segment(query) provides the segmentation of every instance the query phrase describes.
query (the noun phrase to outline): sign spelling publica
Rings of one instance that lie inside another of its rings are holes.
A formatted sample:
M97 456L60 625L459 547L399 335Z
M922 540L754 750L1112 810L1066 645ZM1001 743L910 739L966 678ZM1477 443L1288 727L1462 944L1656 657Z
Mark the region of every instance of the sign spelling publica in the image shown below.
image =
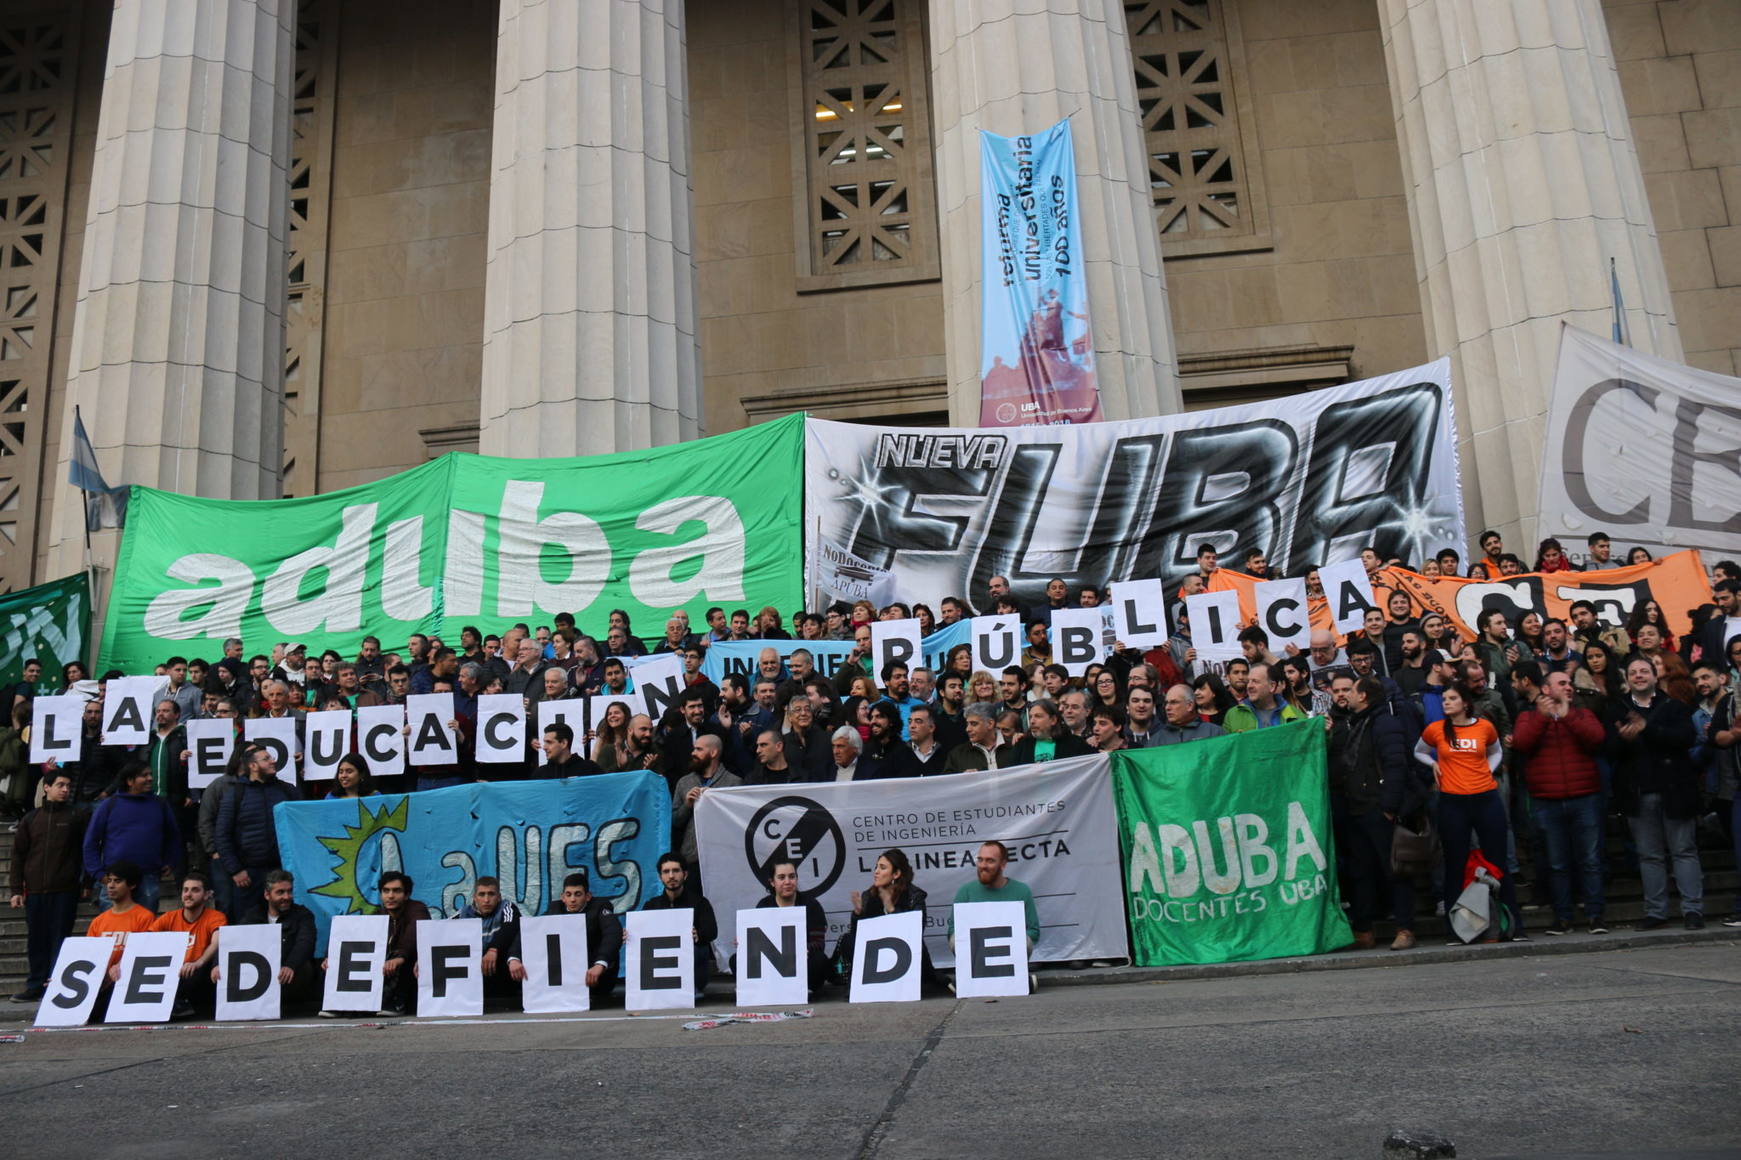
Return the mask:
M1061 609L1051 615L1051 644L1054 662L1063 665L1071 677L1082 677L1090 666L1104 660L1105 654L1102 633L1104 618L1100 609L1096 608Z
M1019 664L1021 652L1021 618L1015 614L1001 614L971 618L971 649L974 668L996 674L1005 668Z
M1158 577L1115 582L1110 585L1111 600L1115 613L1116 638L1125 646L1138 649L1146 649L1165 645L1169 638L1165 609L1164 585Z
M1367 610L1377 607L1370 578L1362 560L1357 557L1351 560L1322 566L1317 570L1334 626L1338 632L1345 633L1360 629Z
M918 658L922 656L922 636L918 618L871 622L872 654L876 679L881 685L883 673L888 665L898 663L911 667L919 663Z
M1291 644L1303 652L1309 648L1311 633L1306 581L1302 578L1258 582L1254 587L1258 613L1258 624L1268 636L1270 648L1278 653Z
M1229 590L1191 594L1184 599L1190 624L1191 641L1199 659L1208 662L1224 662L1243 656L1238 638L1240 611L1237 591Z

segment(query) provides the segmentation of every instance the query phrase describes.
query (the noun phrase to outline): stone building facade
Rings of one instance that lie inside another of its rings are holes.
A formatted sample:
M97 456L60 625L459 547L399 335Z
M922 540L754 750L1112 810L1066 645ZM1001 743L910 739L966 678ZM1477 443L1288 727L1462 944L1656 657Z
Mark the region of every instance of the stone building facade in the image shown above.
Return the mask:
M77 569L83 548L79 495L64 484L75 404L110 480L237 498L314 494L370 481L458 448L515 456L577 454L673 442L805 409L824 418L970 424L977 336L977 129L1008 133L1073 118L1098 361L1110 419L1265 399L1453 356L1469 519L1528 539L1554 337L1563 319L1606 334L1614 258L1636 346L1712 370L1741 375L1741 0L1320 0L234 0L3 0L0 25L0 588L14 589Z

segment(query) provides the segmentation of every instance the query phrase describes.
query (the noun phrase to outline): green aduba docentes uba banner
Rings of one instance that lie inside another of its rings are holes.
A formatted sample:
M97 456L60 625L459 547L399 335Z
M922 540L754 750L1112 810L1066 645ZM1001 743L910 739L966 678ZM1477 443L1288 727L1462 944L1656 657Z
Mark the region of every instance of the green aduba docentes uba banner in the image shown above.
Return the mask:
M172 653L217 655L224 637L238 636L262 652L272 641L300 641L354 655L364 634L376 634L393 650L412 632L438 633L455 644L463 624L544 623L565 610L602 636L607 609L626 609L638 635L658 636L668 611L685 607L698 627L710 604L793 607L802 599L802 415L795 415L744 430L653 450L568 459L508 459L455 453L373 484L307 498L247 502L202 499L134 486L103 636L102 665L145 674Z
M39 693L50 693L61 688L63 666L72 661L84 662L91 603L87 573L82 573L0 596L0 687L9 687L21 681L25 661L35 658L42 664L42 674L36 685Z
M1126 876L1125 890L1137 964L1147 966L1225 962L1324 953L1348 944L1353 937L1338 900L1325 765L1326 741L1322 719L1314 719L1187 744L1113 753L1112 772Z

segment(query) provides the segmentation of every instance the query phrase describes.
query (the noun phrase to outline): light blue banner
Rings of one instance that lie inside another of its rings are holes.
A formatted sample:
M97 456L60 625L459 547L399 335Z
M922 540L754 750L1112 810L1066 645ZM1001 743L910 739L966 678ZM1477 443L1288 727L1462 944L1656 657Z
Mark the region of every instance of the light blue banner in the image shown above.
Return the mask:
M709 646L703 660L701 672L717 684L725 675L735 673L753 680L762 651L772 647L781 658L783 666L792 653L802 649L811 653L818 672L831 679L851 653L854 644L848 641L748 640L739 642L721 641ZM938 630L921 641L926 666L934 672L940 672L948 651L958 644L969 643L971 638L971 620L962 620Z
M641 771L547 781L477 783L415 793L280 804L274 815L281 857L296 879L295 898L315 912L323 947L331 916L378 912L378 879L388 869L402 870L414 879L413 895L437 917L455 917L468 900L478 876L498 876L503 894L528 914L539 915L560 892L563 877L580 868L588 873L592 894L612 901L618 914L632 910L661 890L655 860L670 847L671 803L665 780L657 774Z
M1039 134L1004 137L982 131L981 198L982 227L981 426L1007 427L1091 422L1101 417L1081 240L1071 126L1066 119Z

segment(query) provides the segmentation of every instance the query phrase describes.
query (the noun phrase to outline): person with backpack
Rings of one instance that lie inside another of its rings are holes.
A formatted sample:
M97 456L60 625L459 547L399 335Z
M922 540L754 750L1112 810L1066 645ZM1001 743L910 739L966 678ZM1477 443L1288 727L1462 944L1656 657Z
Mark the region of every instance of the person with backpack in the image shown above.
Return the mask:
M1417 760L1432 767L1439 791L1438 823L1445 856L1445 901L1448 912L1462 892L1472 831L1476 836L1487 860L1497 863L1503 859L1509 832L1507 813L1494 775L1503 759L1499 732L1492 722L1475 714L1475 694L1463 683L1446 688L1441 696L1444 718L1425 727L1413 751ZM1505 873L1501 881L1500 899L1509 912L1512 939L1522 938L1521 916L1513 874Z

